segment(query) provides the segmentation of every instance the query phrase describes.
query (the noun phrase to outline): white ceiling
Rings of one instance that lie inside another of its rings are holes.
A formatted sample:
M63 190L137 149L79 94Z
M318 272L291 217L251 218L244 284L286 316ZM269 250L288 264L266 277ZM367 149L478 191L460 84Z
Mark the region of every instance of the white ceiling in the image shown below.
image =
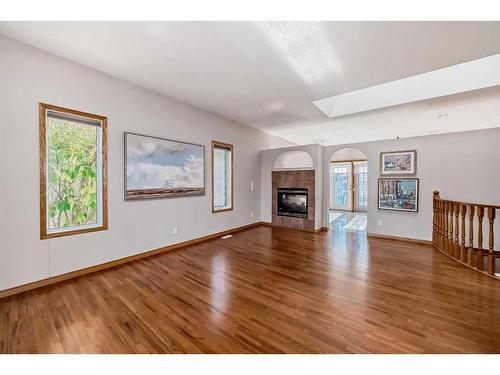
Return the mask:
M301 144L314 143L334 144L462 130L483 127L500 126L500 91L498 87L394 107L383 111L375 111L329 119L311 102L315 100L356 90L500 53L500 22L0 22L0 33L55 54L147 88ZM482 117L474 119L467 111L481 110ZM416 118L413 112L416 108L419 112Z

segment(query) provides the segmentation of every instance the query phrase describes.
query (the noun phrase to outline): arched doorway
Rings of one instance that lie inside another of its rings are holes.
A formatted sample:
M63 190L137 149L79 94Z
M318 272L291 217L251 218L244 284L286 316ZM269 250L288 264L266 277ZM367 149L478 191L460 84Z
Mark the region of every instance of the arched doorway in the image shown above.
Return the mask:
M331 157L329 161L329 170L328 174L329 186L328 197L329 227L339 231L350 231L360 233L365 235L367 223L368 197L368 165L366 156L361 150L353 148L345 148L336 151Z

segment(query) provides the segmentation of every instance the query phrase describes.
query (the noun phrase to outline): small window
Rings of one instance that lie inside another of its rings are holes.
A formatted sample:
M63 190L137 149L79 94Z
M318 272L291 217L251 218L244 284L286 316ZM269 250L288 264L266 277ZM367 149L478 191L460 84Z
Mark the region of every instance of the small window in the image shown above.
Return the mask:
M45 239L107 229L107 194L106 117L91 114L40 103L39 107L40 125L40 238Z
M343 174L347 173L347 167L334 167L333 169L333 173L336 174Z
M233 145L212 141L212 176L213 212L221 212L228 211L233 209Z

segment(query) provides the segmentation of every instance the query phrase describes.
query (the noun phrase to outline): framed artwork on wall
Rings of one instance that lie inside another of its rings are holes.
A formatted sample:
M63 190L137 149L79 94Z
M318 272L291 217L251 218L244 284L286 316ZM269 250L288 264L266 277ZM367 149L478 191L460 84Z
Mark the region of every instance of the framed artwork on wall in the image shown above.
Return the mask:
M378 209L383 210L403 211L410 212L418 212L419 178L379 178L378 183Z
M124 136L125 168L125 200L136 200L205 195L205 147L201 145L125 132Z
M391 176L402 175L416 175L416 150L410 150L408 151L382 152L380 155L380 173L382 176L386 176L393 175Z

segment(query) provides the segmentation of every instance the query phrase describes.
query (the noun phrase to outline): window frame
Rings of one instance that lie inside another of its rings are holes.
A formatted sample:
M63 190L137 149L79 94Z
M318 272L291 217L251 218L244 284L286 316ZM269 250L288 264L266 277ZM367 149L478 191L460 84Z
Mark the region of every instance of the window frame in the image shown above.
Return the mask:
M40 173L40 238L41 240L106 230L108 229L108 208L107 177L108 173L107 160L107 117L53 105L44 103L39 103L39 151ZM59 112L74 117L81 117L99 121L101 130L100 138L101 142L100 148L101 152L100 158L101 162L101 200L102 218L101 225L74 229L49 232L47 226L47 128L46 124L48 111Z
M211 170L212 188L212 213L217 213L226 212L234 210L234 145L214 140L211 143L211 160L212 166ZM218 209L215 208L215 181L214 177L215 173L215 148L225 149L230 151L231 155L231 162L230 166L231 170L230 187L231 191L230 195L231 203L230 207Z

